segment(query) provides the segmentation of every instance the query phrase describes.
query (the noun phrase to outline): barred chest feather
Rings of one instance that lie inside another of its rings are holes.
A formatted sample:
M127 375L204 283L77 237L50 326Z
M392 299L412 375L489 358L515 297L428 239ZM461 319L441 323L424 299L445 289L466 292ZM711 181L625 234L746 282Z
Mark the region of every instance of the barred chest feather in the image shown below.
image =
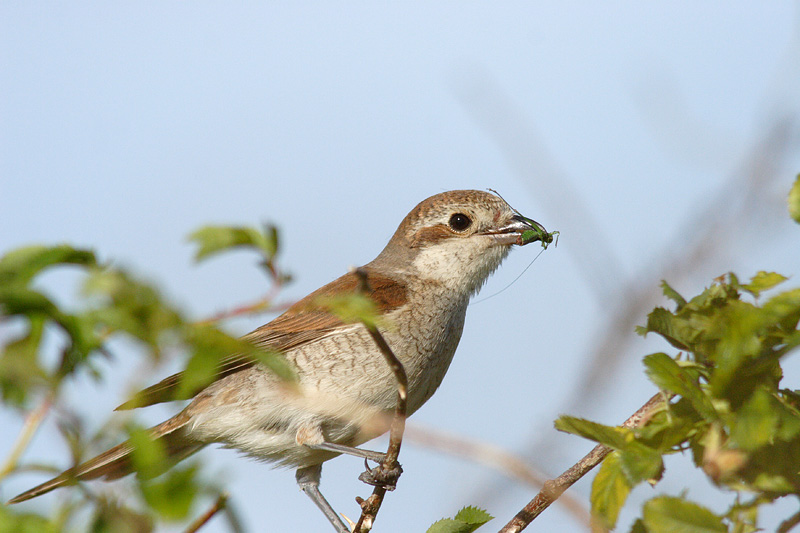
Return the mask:
M381 331L390 347L403 364L409 381L408 414L415 412L428 400L440 385L452 360L462 333L468 300L467 296L457 297L444 290L432 292L428 286L426 290L410 291L407 304L386 315L386 325ZM396 406L396 381L383 356L363 326L354 323L349 330L309 344L287 354L297 369L301 384L307 391L346 397L388 411ZM320 353L337 353L336 357L320 357Z

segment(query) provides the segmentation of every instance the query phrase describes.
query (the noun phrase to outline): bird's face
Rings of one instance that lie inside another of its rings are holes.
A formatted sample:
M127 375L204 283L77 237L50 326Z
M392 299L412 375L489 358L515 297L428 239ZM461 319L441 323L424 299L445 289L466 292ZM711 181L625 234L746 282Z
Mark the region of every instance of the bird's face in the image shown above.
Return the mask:
M497 268L524 231L537 228L518 214L499 196L481 191L466 190L445 192L428 198L415 207L402 222L386 248L374 262L398 272L405 272L415 276L422 281L433 281L469 296L478 291L490 274Z

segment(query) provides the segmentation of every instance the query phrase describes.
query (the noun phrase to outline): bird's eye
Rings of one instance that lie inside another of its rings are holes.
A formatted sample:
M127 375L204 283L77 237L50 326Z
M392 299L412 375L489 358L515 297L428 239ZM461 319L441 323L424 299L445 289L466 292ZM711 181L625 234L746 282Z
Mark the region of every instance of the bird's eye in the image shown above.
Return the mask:
M451 216L449 220L449 225L452 229L456 231L461 232L469 228L473 221L466 215L462 213L456 213Z

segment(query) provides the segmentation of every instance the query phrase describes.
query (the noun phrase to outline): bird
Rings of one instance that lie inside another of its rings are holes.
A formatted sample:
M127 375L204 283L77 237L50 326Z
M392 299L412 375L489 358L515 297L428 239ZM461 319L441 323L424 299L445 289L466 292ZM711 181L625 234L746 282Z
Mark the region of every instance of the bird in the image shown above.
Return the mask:
M352 270L296 302L279 316L243 337L254 345L281 352L296 376L291 386L252 358L234 354L218 362L214 381L198 392L181 412L148 430L150 438L162 442L172 465L214 442L256 459L295 468L297 485L312 499L339 533L350 531L319 490L322 463L343 453L379 461L381 454L357 447L389 430L388 416L396 406L397 385L392 371L363 322L347 322L330 311L330 298L362 292L376 305L380 332L407 374L407 415L413 414L436 392L448 370L461 337L468 303L515 246L537 239L522 239L522 233L548 235L542 225L521 215L496 193L476 190L455 190L432 195L411 210L377 257L356 271ZM11 499L8 503L18 503L77 482L101 478L112 481L133 472L132 444L127 441ZM182 377L179 372L144 390L119 408L143 407L173 399Z

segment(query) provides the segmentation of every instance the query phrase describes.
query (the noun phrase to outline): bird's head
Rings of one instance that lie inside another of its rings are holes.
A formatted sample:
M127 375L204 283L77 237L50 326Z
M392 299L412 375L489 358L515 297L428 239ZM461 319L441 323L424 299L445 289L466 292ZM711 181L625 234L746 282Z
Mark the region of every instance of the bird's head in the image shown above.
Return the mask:
M512 245L522 243L521 235L528 230L545 231L541 225L520 215L498 195L476 190L457 190L437 194L419 203L404 219L383 251L370 265L386 272L390 271L410 274L422 280L436 281L454 290L463 291L468 295L474 294L508 254ZM524 241L530 242L536 238Z

